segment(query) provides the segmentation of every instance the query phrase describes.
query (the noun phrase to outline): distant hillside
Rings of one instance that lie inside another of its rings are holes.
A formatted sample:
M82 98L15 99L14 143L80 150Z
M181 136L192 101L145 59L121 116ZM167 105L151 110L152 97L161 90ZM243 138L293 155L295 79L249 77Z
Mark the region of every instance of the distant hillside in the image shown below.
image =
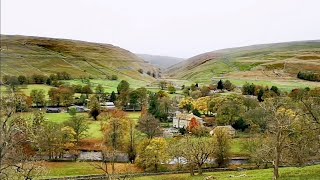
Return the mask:
M304 41L268 44L257 45L219 50L206 53L195 56L168 68L166 72L169 77L181 79L187 79L192 81L207 82L214 78L227 78L243 80L244 79L261 79L265 80L272 79L296 79L297 73L300 71L309 71L320 72L320 40L315 40L313 41Z
M141 54L137 54L138 56L146 61L151 63L151 64L159 67L163 69L165 69L184 60L183 58L172 57L164 56L155 55Z
M153 66L129 51L109 44L102 44L79 41L60 39L56 39L37 37L1 35L1 75L24 75L41 74L48 75L52 73L65 71L69 73L74 77L88 76L95 78L104 78L113 75L117 75L121 79L145 81L153 81L154 79L146 74L142 74L138 72L139 69L143 69L145 73L149 71L158 74L158 69Z

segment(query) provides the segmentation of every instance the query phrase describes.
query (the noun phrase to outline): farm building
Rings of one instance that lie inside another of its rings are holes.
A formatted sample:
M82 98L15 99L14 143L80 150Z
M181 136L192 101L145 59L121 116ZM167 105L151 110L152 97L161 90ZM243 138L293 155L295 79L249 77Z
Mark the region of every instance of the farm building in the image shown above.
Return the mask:
M101 103L101 108L104 109L108 110L112 110L116 109L116 108L113 102L103 102L105 103Z
M68 106L68 111L69 113L70 109L75 108L76 110L76 112L87 112L91 110L83 106L70 106L69 108Z
M46 108L46 113L60 113L61 111L61 109L59 108Z
M188 127L190 122L192 118L194 118L198 121L201 126L203 126L203 119L199 117L194 115L191 112L190 114L186 113L182 113L178 111L175 114L174 118L173 116L173 127L178 128L186 128Z

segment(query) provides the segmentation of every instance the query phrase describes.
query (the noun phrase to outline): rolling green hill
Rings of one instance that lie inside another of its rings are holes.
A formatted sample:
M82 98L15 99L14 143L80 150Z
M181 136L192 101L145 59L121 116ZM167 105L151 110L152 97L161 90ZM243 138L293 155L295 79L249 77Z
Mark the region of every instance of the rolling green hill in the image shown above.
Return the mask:
M303 41L282 43L258 45L243 47L226 49L214 51L198 55L168 68L166 72L167 77L181 79L186 79L198 82L209 82L213 79L231 79L235 81L280 81L292 83L295 82L313 86L319 86L320 83L303 81L296 78L298 71L307 71L320 72L320 40L316 40L314 41Z
M131 81L139 81L150 82L155 79L145 73L141 74L137 71L142 68L145 72L149 71L158 75L158 68L156 68L134 54L124 49L108 44L102 44L79 41L60 39L55 39L38 37L1 35L1 75L26 75L39 74L48 75L53 73L66 71L76 78L80 77L105 78L112 75L117 75L121 79L125 79Z

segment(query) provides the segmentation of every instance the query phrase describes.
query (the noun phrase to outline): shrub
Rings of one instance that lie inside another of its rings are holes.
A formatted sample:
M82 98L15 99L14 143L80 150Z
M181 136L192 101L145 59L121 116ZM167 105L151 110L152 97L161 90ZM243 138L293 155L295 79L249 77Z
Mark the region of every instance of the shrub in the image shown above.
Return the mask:
M318 73L307 71L309 72L300 72L297 74L297 78L310 81L318 81L319 83L320 79L320 74Z
M116 75L112 75L111 78L111 80L118 80L118 76Z

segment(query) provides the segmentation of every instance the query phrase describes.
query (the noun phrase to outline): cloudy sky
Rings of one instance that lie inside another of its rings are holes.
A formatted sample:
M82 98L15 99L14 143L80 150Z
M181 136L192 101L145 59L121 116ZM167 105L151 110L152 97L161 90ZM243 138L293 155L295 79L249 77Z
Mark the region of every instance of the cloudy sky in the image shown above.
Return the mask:
M137 53L142 53L183 57L187 58L201 53L218 49L256 44L289 41L320 39L320 0L314 0L185 0L66 0L1 0L1 33L73 39L96 42L113 44Z

